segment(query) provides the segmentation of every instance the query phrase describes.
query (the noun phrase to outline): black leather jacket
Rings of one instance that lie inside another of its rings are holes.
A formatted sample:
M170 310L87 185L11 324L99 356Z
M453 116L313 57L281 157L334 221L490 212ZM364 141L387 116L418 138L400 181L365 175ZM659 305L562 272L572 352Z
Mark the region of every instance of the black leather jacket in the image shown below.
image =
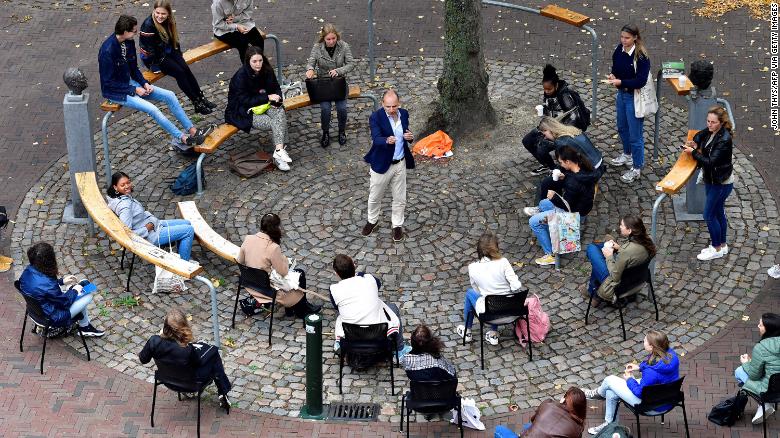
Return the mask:
M692 156L697 162L703 173L703 181L708 184L723 184L733 173L732 154L733 147L731 133L722 126L711 142L705 146L709 138L710 134L708 129L701 130L694 137L693 141L697 144L697 148L692 152Z
M151 15L142 23L139 34L139 39L140 57L144 64L149 68L153 66L158 67L171 51L181 51L179 44L174 47L170 44L163 41L157 29L154 24L153 18Z
M567 125L574 126L584 131L587 127L577 107L577 100L574 95L580 96L577 92L570 88L565 80L559 80L556 92L551 96L543 95L544 115L552 117L557 117L573 108L577 108L573 112L566 116L561 122Z

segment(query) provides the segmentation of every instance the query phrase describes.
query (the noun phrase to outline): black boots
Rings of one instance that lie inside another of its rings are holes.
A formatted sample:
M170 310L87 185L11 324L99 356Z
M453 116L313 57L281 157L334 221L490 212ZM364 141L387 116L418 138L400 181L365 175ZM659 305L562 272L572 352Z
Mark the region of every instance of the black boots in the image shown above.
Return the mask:
M207 107L210 109L214 109L217 108L218 105L208 100L205 96L201 94L200 97L201 102Z
M346 144L347 138L345 132L342 130L339 131L338 140L339 144L343 146L344 145Z
M329 132L327 131L323 131L322 137L321 140L321 147L326 148L330 145L330 139Z
M195 112L202 115L208 115L213 111L210 107L206 105L203 98L196 98L191 100L195 111Z

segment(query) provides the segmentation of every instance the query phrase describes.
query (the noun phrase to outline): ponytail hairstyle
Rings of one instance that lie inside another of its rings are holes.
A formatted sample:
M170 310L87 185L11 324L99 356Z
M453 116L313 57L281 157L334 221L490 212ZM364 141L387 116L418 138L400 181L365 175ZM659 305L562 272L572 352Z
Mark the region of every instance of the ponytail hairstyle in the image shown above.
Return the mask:
M638 61L640 57L649 58L648 52L642 40L638 26L634 24L626 24L621 28L621 32L626 32L636 37L635 44L634 58Z
M723 107L717 105L712 107L708 110L708 114L713 114L717 116L722 128L725 129L731 134L733 129L730 118L727 112Z
M175 48L178 47L178 39L176 23L173 12L172 5L170 0L155 0L153 7L153 14L155 9L160 8L166 9L168 16L167 20L162 24L158 23L152 16L153 23L163 42Z
M546 64L543 69L543 74L542 83L548 83L546 82L552 83L556 88L560 79L558 75L557 76L556 68L550 64Z
M592 164L580 154L577 150L572 147L567 145L561 148L558 152L558 160L564 160L576 163L580 168L582 170L590 172L594 171Z
M641 218L636 215L627 215L622 218L623 225L630 230L629 240L639 244L646 249L651 259L656 255L657 249L651 238L648 234L645 226Z
M281 223L279 216L273 213L266 213L261 219L260 231L269 236L273 242L280 245L282 236Z
M182 346L185 346L193 340L192 329L186 317L182 311L176 308L173 308L168 311L165 318L161 337L164 339L173 340Z
M107 195L111 198L116 198L122 195L116 191L113 187L123 178L131 179L126 173L121 171L117 171L112 175L111 182L109 186L106 191Z
M671 356L668 352L670 345L667 335L662 332L654 330L651 330L647 332L646 336L648 343L651 347L651 351L646 360L648 365L652 365L660 361L662 361L667 364L671 362Z

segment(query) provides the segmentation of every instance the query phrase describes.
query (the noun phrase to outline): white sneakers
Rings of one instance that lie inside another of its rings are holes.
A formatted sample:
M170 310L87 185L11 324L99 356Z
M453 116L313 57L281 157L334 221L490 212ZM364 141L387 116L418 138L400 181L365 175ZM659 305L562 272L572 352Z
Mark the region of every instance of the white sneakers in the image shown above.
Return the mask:
M491 345L498 345L499 341L498 333L495 331L491 330L485 333L485 340Z
M535 215L539 213L540 211L539 207L526 207L522 210L525 215L526 215L530 217Z
M723 257L727 255L729 250L727 245L723 244L720 250L717 250L711 245L704 249L697 255L697 259L701 261L707 261Z
M762 423L764 415L768 416L772 415L775 411L774 407L770 405L766 405L766 411L763 410L760 404L757 409L756 413L752 420L752 424L758 424Z
M633 157L629 154L622 153L616 157L611 159L611 163L614 165L622 165L629 166L629 167L633 165L632 158Z
M276 149L273 154L272 158L273 157L276 167L285 172L290 170L289 162L290 164L292 161L285 149Z
M588 429L588 433L592 435L596 435L610 423L606 422L605 422L597 426L593 427L592 427Z
M465 329L465 325L458 325L456 329L456 332L461 339L463 339L464 335L464 331L465 333L465 338L466 342L470 342L472 341L472 337L471 330L467 330Z
M771 267L767 271L769 276L776 279L780 279L780 264L776 264Z
M470 329L466 330L464 325L458 325L456 328L456 332L460 339L463 339L465 331L465 338L466 342L471 342L473 338L472 339L472 334ZM490 330L485 333L485 339L489 344L494 345L498 345L499 338L497 331Z
M640 178L641 174L641 173L640 169L637 169L632 167L632 168L628 170L621 176L621 180L628 183L632 182Z

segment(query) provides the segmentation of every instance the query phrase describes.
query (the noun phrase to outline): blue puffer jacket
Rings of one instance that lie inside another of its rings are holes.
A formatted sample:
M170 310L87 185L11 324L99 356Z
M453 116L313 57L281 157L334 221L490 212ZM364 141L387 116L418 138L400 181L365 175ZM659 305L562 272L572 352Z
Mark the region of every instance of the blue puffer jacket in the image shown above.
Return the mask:
M640 382L632 378L627 379L627 385L634 395L641 399L642 395L642 389L647 386L657 384L669 383L679 379L679 361L678 357L673 349L669 348L667 352L669 356L669 364L661 360L651 365L644 361L640 363L640 369L642 376Z
M40 305L44 313L51 319L54 326L63 326L68 324L71 319L70 312L70 307L77 298L77 291L71 288L67 292L63 293L60 288L62 280L58 280L42 273L31 265L26 267L20 278L20 287L24 294L36 300Z

